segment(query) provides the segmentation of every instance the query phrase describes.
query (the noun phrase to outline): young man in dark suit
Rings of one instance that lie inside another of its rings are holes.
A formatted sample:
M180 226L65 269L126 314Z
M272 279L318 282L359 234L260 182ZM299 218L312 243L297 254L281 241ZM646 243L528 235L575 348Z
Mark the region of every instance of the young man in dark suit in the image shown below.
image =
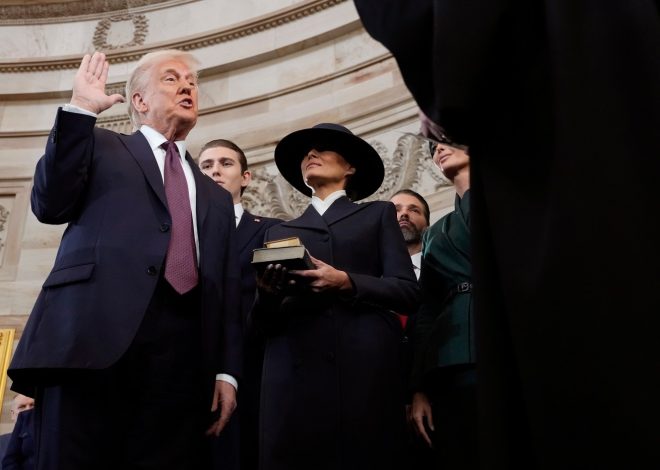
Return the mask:
M146 54L137 64L127 82L126 91L131 119L137 132L128 136L95 127L96 115L124 99L121 95L105 95L109 64L102 52L85 56L75 77L71 102L59 111L44 154L37 164L32 195L32 210L41 222L55 224L68 223L51 273L47 278L21 338L9 370L14 389L35 395L36 468L67 470L129 468L181 470L199 468L206 434L219 434L236 406L236 378L240 374L242 347L239 280L231 196L203 175L185 150L187 136L198 118L197 61L188 53L169 49ZM219 410L219 417L209 412Z
M258 415L261 368L263 359L264 341L255 330L247 328L247 317L253 303L256 290L256 282L255 271L251 264L253 249L262 247L264 234L268 228L279 223L279 219L256 216L245 210L242 205L241 198L252 177L245 154L241 148L231 141L222 138L205 143L200 152L198 162L201 171L231 194L234 206L239 259L241 271L241 311L245 338L244 363L244 379L241 384L241 406L239 410L240 423L235 418L214 446L212 468L256 470L258 462Z

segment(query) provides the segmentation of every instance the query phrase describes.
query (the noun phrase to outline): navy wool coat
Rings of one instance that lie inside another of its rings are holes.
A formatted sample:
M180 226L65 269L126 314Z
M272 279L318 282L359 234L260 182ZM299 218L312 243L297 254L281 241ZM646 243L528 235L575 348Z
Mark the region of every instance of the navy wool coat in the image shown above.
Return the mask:
M353 294L315 293L302 288L275 302L258 298L253 311L254 321L265 329L268 338L266 348L262 381L260 430L261 468L265 470L318 469L381 469L398 468L405 424L400 367L402 329L394 312L412 312L418 303L418 286L392 204L388 202L354 203L344 197L337 200L322 217L311 205L299 218L268 229L266 241L297 235L313 256L349 274L354 287Z

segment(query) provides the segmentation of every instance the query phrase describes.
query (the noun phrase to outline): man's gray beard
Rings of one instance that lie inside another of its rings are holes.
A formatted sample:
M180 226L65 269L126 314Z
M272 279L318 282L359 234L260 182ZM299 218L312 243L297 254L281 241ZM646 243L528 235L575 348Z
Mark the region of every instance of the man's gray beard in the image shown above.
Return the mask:
M405 242L408 244L415 244L421 241L422 232L413 227L410 228L406 227L401 228L402 233L404 237Z

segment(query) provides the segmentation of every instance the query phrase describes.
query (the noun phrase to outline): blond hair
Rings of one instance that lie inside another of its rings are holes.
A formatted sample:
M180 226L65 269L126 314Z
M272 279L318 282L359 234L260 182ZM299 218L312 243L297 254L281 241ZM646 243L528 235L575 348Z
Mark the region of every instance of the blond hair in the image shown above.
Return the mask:
M148 84L152 68L159 63L170 60L177 60L183 62L194 74L197 79L200 62L191 53L174 49L168 49L152 52L144 55L137 63L135 68L126 83L125 92L129 107L128 111L130 120L135 131L140 127L141 123L139 114L133 105L132 99L132 95L137 92L144 92Z

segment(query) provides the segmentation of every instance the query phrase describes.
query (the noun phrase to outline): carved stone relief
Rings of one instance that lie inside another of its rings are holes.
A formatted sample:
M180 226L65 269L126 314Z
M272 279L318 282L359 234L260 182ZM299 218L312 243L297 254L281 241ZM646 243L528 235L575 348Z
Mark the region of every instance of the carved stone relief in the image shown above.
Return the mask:
M378 191L361 202L377 200L388 200L396 191L406 188L425 194L433 192L450 184L437 170L429 157L428 146L424 141L408 134L397 138L394 149L390 149L378 139L368 142L376 149L383 159L385 170L384 180ZM243 195L243 204L249 211L263 216L276 217L288 220L299 216L309 204L309 198L303 195L286 182L277 171L274 163L253 170L252 182Z
M25 219L28 211L30 180L18 180L4 181L0 180L0 281L13 280L15 276L20 254L20 246Z
M130 134L134 131L131 122L127 116L112 116L110 117L102 117L97 120L97 127L99 127L114 131L119 133Z
M106 51L128 47L143 45L148 32L148 20L146 16L142 14L135 15L130 13L118 15L100 20L96 27L93 39L93 44L97 50L102 50ZM113 23L121 23L131 21L133 25L133 34L132 40L119 44L114 44L108 43L108 39Z
M4 256L5 243L7 236L7 229L10 212L9 208L3 204L8 204L6 200L0 200L0 266L2 266ZM2 199L7 199L6 197Z

